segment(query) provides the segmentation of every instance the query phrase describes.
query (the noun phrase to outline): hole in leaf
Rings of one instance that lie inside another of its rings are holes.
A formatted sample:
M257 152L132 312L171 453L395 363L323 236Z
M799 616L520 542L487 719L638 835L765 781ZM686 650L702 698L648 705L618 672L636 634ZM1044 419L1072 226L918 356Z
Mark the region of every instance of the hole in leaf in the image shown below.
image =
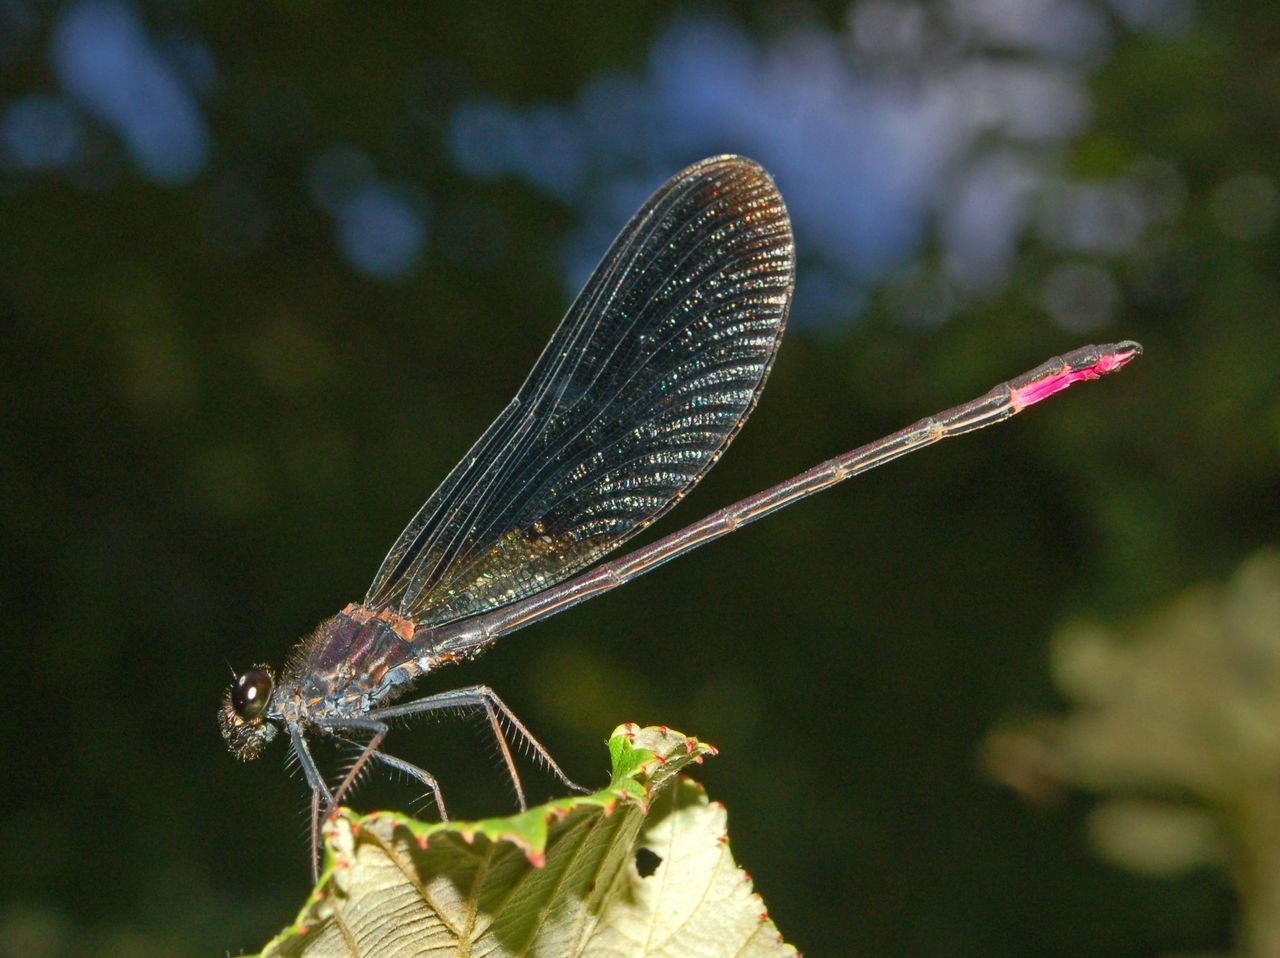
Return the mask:
M646 878L654 874L662 862L662 858L650 849L641 847L635 852L635 863L637 871L641 878Z

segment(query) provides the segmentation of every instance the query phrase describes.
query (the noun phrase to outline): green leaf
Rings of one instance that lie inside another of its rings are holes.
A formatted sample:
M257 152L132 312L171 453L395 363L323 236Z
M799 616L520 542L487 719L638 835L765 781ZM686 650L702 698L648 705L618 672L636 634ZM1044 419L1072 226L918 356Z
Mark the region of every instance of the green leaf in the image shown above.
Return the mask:
M266 946L261 958L344 956L399 958L412 955L559 956L650 956L770 958L797 954L781 938L745 872L737 867L728 848L725 808L679 772L715 749L664 727L622 725L608 742L614 772L607 788L593 794L557 800L515 816L471 822L423 823L388 811L359 816L345 809L325 826L325 872L294 924Z

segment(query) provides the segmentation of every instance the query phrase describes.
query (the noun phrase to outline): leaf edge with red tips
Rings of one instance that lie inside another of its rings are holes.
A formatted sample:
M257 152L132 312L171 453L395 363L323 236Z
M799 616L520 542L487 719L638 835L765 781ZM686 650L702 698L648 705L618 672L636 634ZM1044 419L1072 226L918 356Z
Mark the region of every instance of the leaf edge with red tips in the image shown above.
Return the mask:
M617 726L608 740L612 769L609 784L596 792L557 799L515 815L468 821L422 822L395 811L375 811L363 815L343 806L323 827L323 865L320 876L295 920L265 946L260 956L294 954L308 935L319 934L327 920L324 916L334 897L349 895L344 876L354 858L357 842L378 840L389 843L401 829L424 854L435 843L454 836L471 845L480 837L491 843L513 845L534 870L545 866L550 827L576 811L593 809L608 819L621 807L634 806L642 815L647 815L656 796L676 780L683 768L718 752L713 746L663 726L641 727L631 722Z

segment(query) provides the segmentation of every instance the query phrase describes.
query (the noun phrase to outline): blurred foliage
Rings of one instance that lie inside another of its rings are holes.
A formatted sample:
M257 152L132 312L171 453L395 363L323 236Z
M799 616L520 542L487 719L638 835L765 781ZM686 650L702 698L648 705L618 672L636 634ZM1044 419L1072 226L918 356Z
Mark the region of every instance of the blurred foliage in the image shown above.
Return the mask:
M1280 695L1280 554L1268 551L1249 560L1225 586L1196 586L1119 637L1102 627L1072 626L1054 639L1053 676L1074 709L1062 718L1046 718L994 734L987 741L987 762L993 773L1032 800L1043 801L1064 787L1083 788L1104 797L1086 820L1090 841L1099 854L1121 866L1151 876L1172 877L1198 869L1223 869L1240 899L1239 955L1263 958L1280 954Z
M481 182L456 170L443 145L452 104L475 92L517 102L570 97L596 74L636 72L670 11L659 4L553 8L232 3L141 7L155 30L199 33L219 70L203 104L212 150L204 172L180 186L152 183L107 149L94 177L0 170L0 515L5 541L0 585L12 621L0 650L10 738L0 830L0 956L218 954L262 941L292 913L307 878L305 787L270 757L242 767L223 750L213 716L231 666L281 660L294 638L359 594L402 524L514 392L567 303L560 249L577 222L564 205L509 179ZM1280 4L1228 0L1198 5L1191 30L1118 34L1089 70L1092 120L1065 145L1068 168L1084 182L1151 160L1174 171L1184 199L1129 252L1071 257L1113 275L1123 292L1110 323L1087 338L1141 340L1147 353L1130 371L1001 426L875 472L509 640L483 659L425 688L486 682L501 693L579 782L603 782L592 730L635 715L698 729L727 750L705 781L735 812L735 845L779 923L807 955L1136 955L1226 947L1237 901L1229 885L1204 869L1157 881L1097 862L1078 839L1085 806L1038 818L975 774L973 751L995 719L1053 707L1042 646L1064 620L1134 618L1280 539L1280 246L1265 204L1280 164ZM750 429L662 531L981 390L1083 340L1045 320L1044 283L1064 255L1032 235L1019 243L1008 286L940 325L902 323L894 287L877 292L842 324L790 334ZM311 159L337 142L359 144L387 180L417 183L432 199L429 242L416 268L391 283L360 273L340 252L333 217L306 198ZM396 753L435 771L459 815L505 815L515 806L481 734L453 721L396 732ZM0 31L0 96L7 102L57 84L43 53L56 5L15 3L0 11L31 10L26 27ZM755 37L800 20L835 30L846 6L756 3L724 8ZM406 807L405 786L375 781L357 796L362 807ZM927 270L938 256L930 242L910 264ZM95 126L88 146L114 142Z

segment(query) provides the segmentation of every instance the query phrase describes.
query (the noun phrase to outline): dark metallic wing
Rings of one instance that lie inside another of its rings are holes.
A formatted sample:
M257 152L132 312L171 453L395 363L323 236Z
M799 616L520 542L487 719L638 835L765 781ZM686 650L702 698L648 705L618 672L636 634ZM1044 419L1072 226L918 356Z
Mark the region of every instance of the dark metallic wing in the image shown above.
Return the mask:
M793 243L785 204L766 172L749 159L727 156L705 160L679 173L659 189L623 229L577 298L516 396L420 510L385 557L363 604L412 618L419 628L438 626L502 606L547 588L592 563L662 515L713 465L752 410L774 357L787 316L794 277Z

